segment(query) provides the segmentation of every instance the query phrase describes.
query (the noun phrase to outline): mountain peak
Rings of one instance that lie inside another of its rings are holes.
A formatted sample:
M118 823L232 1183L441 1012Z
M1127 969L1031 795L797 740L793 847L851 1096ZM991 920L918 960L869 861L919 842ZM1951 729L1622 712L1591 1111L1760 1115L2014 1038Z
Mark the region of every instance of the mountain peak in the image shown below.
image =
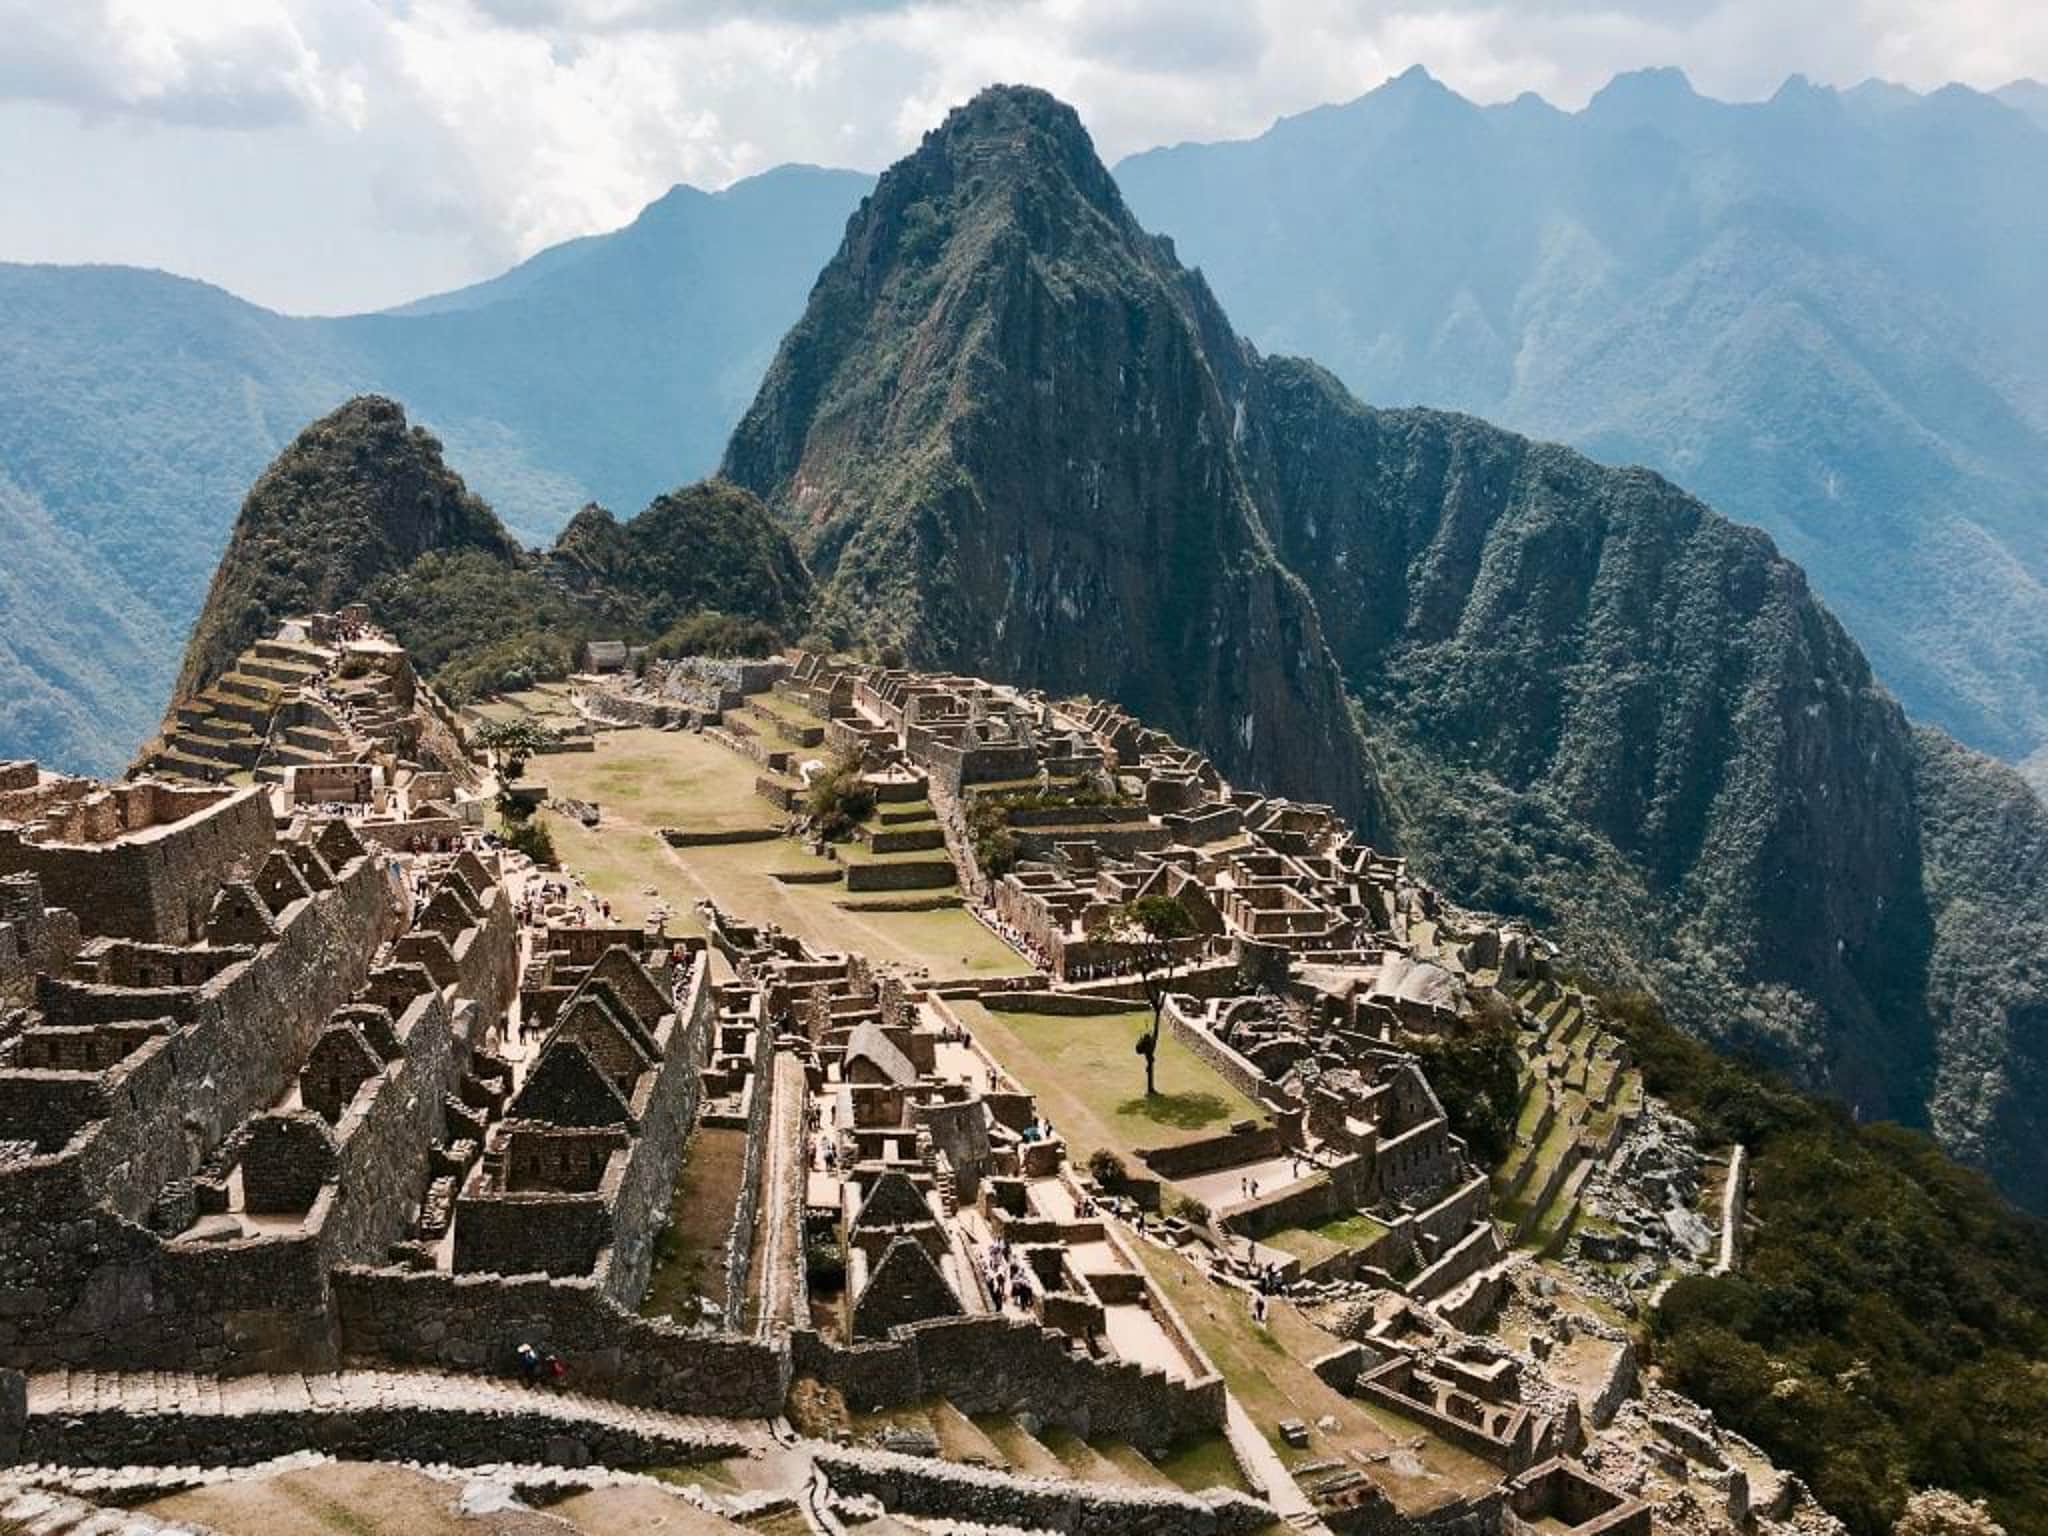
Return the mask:
M895 178L926 188L939 167L946 185L965 183L970 189L991 179L1009 182L1062 176L1092 203L1121 210L1121 198L1075 109L1039 87L999 84L985 88L967 102L949 112L940 125L926 134L917 152L884 174L883 183Z
M1686 107L1702 101L1684 70L1675 66L1657 66L1618 73L1591 98L1586 110L1590 113L1612 114L1617 112L1634 117Z
M441 442L423 428L411 425L401 404L381 394L358 395L305 427L259 477L246 498L190 639L174 705L220 676L244 648L293 614L329 610L360 595L378 576L402 569L430 549L474 548L512 559L519 548L492 512L443 461Z
M999 86L952 112L911 157L883 173L729 444L724 473L756 492L798 529L821 588L816 624L833 643L901 644L913 661L1108 697L1206 741L1226 771L1333 802L1371 824L1380 812L1368 754L1305 592L1273 559L1234 448L1233 397L1251 360L1201 284L1131 217L1073 110L1039 90ZM1215 635L1270 635L1271 642L1218 648Z

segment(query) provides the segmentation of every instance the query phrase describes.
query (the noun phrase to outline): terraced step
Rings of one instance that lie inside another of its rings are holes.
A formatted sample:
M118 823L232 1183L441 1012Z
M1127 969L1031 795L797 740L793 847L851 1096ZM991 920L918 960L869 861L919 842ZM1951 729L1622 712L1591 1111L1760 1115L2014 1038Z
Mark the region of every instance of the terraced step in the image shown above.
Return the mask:
M1066 1465L1046 1444L1028 1431L1012 1417L1004 1415L983 1415L972 1421L1006 1459L1011 1470L1021 1475L1064 1478L1070 1475Z
M238 694L209 690L207 698L214 716L237 722L253 731L266 731L275 709L269 701L254 699Z
M294 1420L356 1415L352 1430L377 1457L408 1456L408 1431L471 1418L480 1426L502 1425L505 1444L468 1429L451 1438L484 1460L501 1459L538 1434L587 1435L592 1426L634 1438L649 1455L687 1460L740 1453L769 1443L766 1423L671 1413L578 1394L537 1390L506 1380L429 1371L352 1370L317 1374L280 1373L221 1378L174 1372L126 1373L60 1370L35 1374L28 1379L28 1423L22 1458L80 1465L98 1465L93 1456L118 1452L129 1462L146 1465L152 1449L176 1459L201 1419L229 1419L212 1445L225 1465L260 1460L315 1439L312 1425ZM139 1422L131 1431L76 1434L77 1421L109 1416L141 1420L176 1419L175 1434Z
M1104 1461L1110 1464L1133 1485L1162 1488L1178 1488L1177 1484L1162 1472L1135 1447L1124 1441L1090 1441L1090 1448Z
M986 1466L999 1470L1009 1470L1011 1465L1006 1454L984 1430L949 1401L941 1401L930 1407L929 1416L945 1457L950 1460Z
M296 662L287 662L245 655L237 663L237 670L250 677L273 682L285 688L298 688L318 674L319 667Z
M256 703L274 704L283 691L275 682L239 671L233 671L216 680L215 689L222 695L242 698Z
M1115 1463L1106 1458L1087 1442L1065 1428L1049 1428L1038 1438L1065 1466L1067 1476L1087 1482L1109 1484L1129 1484L1134 1481Z

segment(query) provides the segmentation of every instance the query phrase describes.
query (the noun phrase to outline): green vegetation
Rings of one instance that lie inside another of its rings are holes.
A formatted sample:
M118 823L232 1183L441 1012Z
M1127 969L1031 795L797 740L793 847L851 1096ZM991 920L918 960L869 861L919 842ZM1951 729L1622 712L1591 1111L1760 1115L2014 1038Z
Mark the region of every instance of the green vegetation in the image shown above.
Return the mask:
M1043 1113L1065 1135L1073 1156L1104 1147L1129 1162L1142 1149L1178 1143L1217 1133L1235 1119L1261 1119L1265 1113L1171 1035L1162 1035L1154 1061L1157 1091L1148 1095L1131 1092L1130 1069L1134 1043L1149 1029L1150 1017L1142 1007L1118 1009L1108 1004L1102 1014L1073 1016L994 1009L964 1000L954 1005L978 1041L1038 1100Z
M651 656L665 659L681 656L758 657L774 653L787 639L778 627L766 621L732 615L714 608L688 615L671 626L650 645Z
M541 867L556 867L559 859L552 835L544 819L536 816L530 816L522 820L505 820L501 822L500 833L507 846L516 851L525 854Z
M1014 868L1020 848L1010 820L1013 812L1126 804L1130 799L1114 786L1085 780L1068 784L999 789L978 788L971 794L966 816L969 837L978 865L986 877L996 880Z
M1486 1166L1498 1165L1513 1145L1520 1104L1520 1057L1515 1024L1505 1014L1486 1013L1463 1029L1441 1035L1415 1035L1402 1042L1420 1058L1431 1086L1441 1102L1453 1132L1465 1140L1475 1160Z
M1737 1274L1681 1279L1666 1294L1654 1322L1655 1355L1672 1382L1803 1477L1858 1536L1880 1536L1898 1516L1912 1487L1941 1486L1986 1502L2014 1536L2048 1533L2048 1317L2048 1226L2005 1205L1981 1175L1957 1167L1925 1135L1890 1124L1856 1126L1839 1107L1798 1094L1763 1072L1713 1054L1670 1027L1649 999L1636 995L1607 998L1604 1009L1639 1058L1649 1090L1669 1099L1716 1141L1741 1140L1752 1156L1750 1210L1758 1220Z
M872 787L863 782L861 762L856 754L839 759L814 779L805 800L806 817L812 832L829 842L843 842L851 838L860 824L875 812L876 798Z
M584 508L545 555L524 550L441 458L441 445L388 400L364 396L308 427L263 475L248 496L188 649L179 697L212 681L245 646L291 615L360 601L407 646L417 667L456 703L565 678L591 638L625 638L673 656L698 647L721 654L773 650L785 631L799 626L809 601L809 578L789 539L753 495L724 482L704 482L665 493L626 524L596 505Z
M504 720L488 719L475 728L474 737L476 744L497 754L507 779L519 779L530 757L542 751L554 741L554 734L530 718Z

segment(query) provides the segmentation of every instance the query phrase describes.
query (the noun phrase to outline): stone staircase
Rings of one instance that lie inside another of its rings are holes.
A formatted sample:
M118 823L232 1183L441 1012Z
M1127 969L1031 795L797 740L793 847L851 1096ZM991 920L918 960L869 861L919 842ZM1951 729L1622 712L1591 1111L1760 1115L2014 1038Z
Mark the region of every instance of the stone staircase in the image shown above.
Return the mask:
M340 754L335 742L347 739L331 733L339 724L330 717L312 722L328 734L282 743L286 756L277 757L281 745L272 728L282 709L299 704L303 689L321 676L333 659L327 650L268 638L246 649L227 673L177 709L161 746L146 761L148 770L206 782L219 782L262 765L271 771L260 776L276 779L285 763L330 760Z
M926 1452L935 1444L941 1459L1019 1476L1059 1479L1120 1488L1171 1490L1196 1494L1204 1490L1183 1485L1137 1447L1125 1441L1102 1438L1087 1440L1060 1427L1030 1427L1015 1415L1003 1414L966 1415L948 1401L937 1401L890 1410L878 1427L887 1449L909 1449L922 1442Z

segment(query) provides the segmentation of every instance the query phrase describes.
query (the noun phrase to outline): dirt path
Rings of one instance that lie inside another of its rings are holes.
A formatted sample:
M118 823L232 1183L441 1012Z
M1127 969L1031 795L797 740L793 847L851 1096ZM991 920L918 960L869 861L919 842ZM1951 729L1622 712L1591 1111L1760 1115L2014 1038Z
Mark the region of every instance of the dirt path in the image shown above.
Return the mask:
M565 1536L571 1528L564 1521L529 1510L507 1510L472 1515L461 1512L459 1486L400 1467L357 1463L339 1463L262 1478L223 1483L179 1493L143 1506L144 1512L164 1520L194 1522L230 1536Z
M764 1337L807 1321L797 1316L799 1284L797 1267L802 1264L801 1213L806 1166L802 1130L808 1089L801 1061L791 1052L777 1052L773 1064L773 1098L769 1136L770 1163L766 1171L753 1269L756 1306L754 1333Z

